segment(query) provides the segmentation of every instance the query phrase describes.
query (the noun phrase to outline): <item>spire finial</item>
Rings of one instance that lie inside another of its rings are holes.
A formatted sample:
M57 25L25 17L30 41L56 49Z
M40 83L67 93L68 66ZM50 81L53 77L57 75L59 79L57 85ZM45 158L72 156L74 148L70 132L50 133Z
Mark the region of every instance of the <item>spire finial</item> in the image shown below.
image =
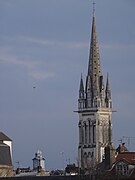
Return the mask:
M95 4L96 6L95 0L93 0L93 18L95 15Z

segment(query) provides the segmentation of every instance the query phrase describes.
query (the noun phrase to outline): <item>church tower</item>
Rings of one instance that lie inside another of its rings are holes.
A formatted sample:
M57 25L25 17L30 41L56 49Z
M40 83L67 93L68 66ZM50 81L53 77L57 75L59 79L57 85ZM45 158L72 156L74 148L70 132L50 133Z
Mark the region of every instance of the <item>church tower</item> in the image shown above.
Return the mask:
M79 92L78 106L79 122L78 127L79 125L79 136L78 157L78 161L80 169L89 169L94 167L104 159L104 151L106 146L111 144L112 140L112 105L111 92L109 80L109 76L107 73L106 87L104 87L104 82L100 60L98 41L96 30L96 23L95 12L93 7L93 16L92 25L91 38L89 56L88 70L86 78L86 85L84 89L84 86L82 74L81 76Z

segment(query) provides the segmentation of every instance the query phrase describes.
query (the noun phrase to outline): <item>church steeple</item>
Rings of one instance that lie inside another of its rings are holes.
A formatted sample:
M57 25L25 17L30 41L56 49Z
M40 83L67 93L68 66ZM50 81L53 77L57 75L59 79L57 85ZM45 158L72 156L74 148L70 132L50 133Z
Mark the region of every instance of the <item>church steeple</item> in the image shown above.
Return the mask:
M82 74L81 76L79 92L78 104L79 124L78 123L79 131L79 135L78 158L79 166L81 169L85 169L89 171L89 166L90 162L92 162L96 164L102 162L103 160L104 154L104 150L106 146L111 144L112 140L112 107L111 92L108 74L107 77L106 87L104 87L104 81L101 68L99 49L96 28L95 6L94 8L95 3L93 3L93 12L92 27L90 45L89 60L88 67L88 71L86 77L86 85L84 90L84 88Z
M86 101L87 107L100 107L102 105L101 100L102 97L103 99L103 95L101 98L100 94L104 92L101 92L103 87L103 81L101 69L100 58L98 42L97 34L96 29L96 23L95 12L93 12L92 30L91 35L90 49L89 56L88 72L87 76L86 87L87 87L86 92L86 97L87 97ZM91 87L91 88L89 87L90 85ZM94 9L93 11L95 11ZM89 82L88 80L89 78ZM102 84L102 88L101 86Z

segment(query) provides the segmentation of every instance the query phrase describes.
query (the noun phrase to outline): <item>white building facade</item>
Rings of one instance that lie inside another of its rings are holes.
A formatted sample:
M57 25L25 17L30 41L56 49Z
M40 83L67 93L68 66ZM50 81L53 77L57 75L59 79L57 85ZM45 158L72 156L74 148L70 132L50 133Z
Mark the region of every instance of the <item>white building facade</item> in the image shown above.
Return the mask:
M42 155L42 153L39 149L36 154L35 152L35 157L31 160L33 160L33 170L38 170L38 168L40 168L45 171L45 160Z

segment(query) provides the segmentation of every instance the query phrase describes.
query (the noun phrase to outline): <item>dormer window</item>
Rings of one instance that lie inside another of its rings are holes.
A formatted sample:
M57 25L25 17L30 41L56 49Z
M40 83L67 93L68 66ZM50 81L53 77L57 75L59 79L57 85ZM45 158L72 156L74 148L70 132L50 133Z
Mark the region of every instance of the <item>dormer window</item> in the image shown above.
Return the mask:
M128 174L128 165L124 162L118 162L118 164L116 166L116 171L117 175L122 176L127 176Z

